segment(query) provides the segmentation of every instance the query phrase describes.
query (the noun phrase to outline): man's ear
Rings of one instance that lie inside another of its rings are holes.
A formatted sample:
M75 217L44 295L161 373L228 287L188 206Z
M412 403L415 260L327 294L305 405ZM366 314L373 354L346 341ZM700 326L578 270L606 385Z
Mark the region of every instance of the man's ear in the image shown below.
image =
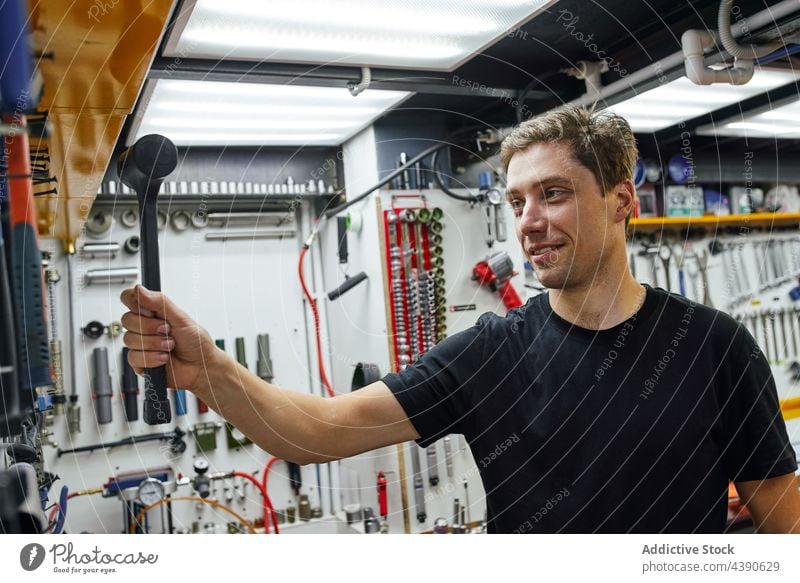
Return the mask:
M631 179L626 179L616 185L612 190L613 195L616 199L615 222L619 222L624 221L630 214L635 203L635 187Z

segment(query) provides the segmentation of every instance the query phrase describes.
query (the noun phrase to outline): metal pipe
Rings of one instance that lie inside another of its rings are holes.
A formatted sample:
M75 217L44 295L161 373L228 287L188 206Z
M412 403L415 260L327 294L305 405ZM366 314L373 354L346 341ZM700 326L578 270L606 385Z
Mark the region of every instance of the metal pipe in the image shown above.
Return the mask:
M93 399L95 401L97 420L99 424L106 424L111 423L112 419L111 399L112 395L111 380L109 372L108 352L106 347L94 348L93 355L94 387Z
M120 244L117 242L98 242L96 243L86 243L82 246L81 253L84 255L88 255L93 258L99 255L109 255L113 257L120 251Z
M567 105L579 107L592 104L596 101L603 103L613 96L626 90L633 89L637 84L651 79L661 72L665 73L684 64L684 56L682 51L678 51L646 67L629 74L625 77L600 89L599 93L591 96L585 95L571 102ZM797 0L783 0L783 1L744 20L740 21L731 27L732 36L736 38L741 37L745 32L759 29L797 11L798 7Z
M251 222L256 224L271 225L280 225L289 222L294 222L295 218L293 214L286 213L245 212L210 212L208 215L208 222L220 222L224 224L231 222Z
M296 230L280 229L274 229L270 230L240 231L229 232L231 231L216 233L209 233L204 236L207 241L218 240L258 239L271 239L294 238L296 235Z
M138 267L124 267L122 268L113 268L89 270L85 276L86 284L90 285L94 283L125 283L130 281L134 281L138 278L139 272Z
M75 248L73 243L70 243L66 251L67 270L68 302L67 308L68 314L69 355L70 363L70 381L71 385L70 390L69 403L67 407L67 415L68 429L70 433L76 433L80 432L80 408L77 404L78 395L77 392L76 369L75 327L74 318L74 262Z

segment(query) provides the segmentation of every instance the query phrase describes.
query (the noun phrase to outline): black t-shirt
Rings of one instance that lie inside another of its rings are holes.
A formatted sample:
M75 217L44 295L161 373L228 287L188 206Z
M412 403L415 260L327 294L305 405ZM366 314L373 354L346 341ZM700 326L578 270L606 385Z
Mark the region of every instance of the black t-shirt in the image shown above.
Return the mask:
M770 367L750 333L726 314L648 285L645 303L633 317L612 328L599 331L575 326L552 311L547 294L538 295L504 317L486 312L474 326L438 344L405 370L383 377L422 438L416 441L423 448L450 433L463 433L470 445L487 494L489 532L653 533L722 532L726 525L728 480L759 480L790 473L797 468L795 454L788 439Z

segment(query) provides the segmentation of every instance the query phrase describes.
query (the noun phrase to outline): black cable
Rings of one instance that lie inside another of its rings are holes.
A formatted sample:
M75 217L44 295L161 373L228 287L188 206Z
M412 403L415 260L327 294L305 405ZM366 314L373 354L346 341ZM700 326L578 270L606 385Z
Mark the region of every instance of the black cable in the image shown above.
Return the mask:
M456 193L447 188L442 179L438 166L438 157L441 150L437 150L433 155L431 162L431 172L433 173L436 184L440 190L441 190L447 195L458 200L468 202L477 202L478 199L472 195L463 196Z
M449 135L439 143L428 148L391 172L377 183L353 199L343 204L328 210L324 212L322 216L329 218L337 214L368 197L371 193L385 185L406 170L410 168L427 157L450 145L450 140L460 135L476 131L483 128L485 126L472 126Z
M519 96L515 108L516 120L517 125L523 121L523 111L527 94L535 87L556 74L556 72L552 71L533 79L522 91Z
M328 210L323 213L325 217L329 218L337 214L355 204L363 200L373 192L388 183L403 172L428 156L442 148L446 147L448 144L443 142L430 147L419 154L387 175L377 183L353 199L343 204Z

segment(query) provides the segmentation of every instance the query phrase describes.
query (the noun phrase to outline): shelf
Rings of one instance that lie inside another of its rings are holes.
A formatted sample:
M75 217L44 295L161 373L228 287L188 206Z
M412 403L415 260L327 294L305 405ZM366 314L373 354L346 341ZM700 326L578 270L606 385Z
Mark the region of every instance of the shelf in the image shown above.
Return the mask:
M786 421L793 419L800 418L800 397L794 397L796 398L785 399L780 401L780 406L783 417Z
M50 155L50 174L57 178L58 196L40 196L36 198L39 222L38 227L40 236L60 239L68 249L73 245L89 212L127 115L131 113L157 47L173 3L165 1L153 2L110 2L107 6L92 0L29 1L33 49L45 53L51 58L38 59L37 65L44 81L44 92L38 110L47 112L53 133L44 142Z
M159 207L172 208L204 208L207 212L224 211L237 211L264 212L285 211L295 207L297 201L326 199L337 195L283 194L279 195L205 194L182 194L178 195L168 194L160 194L157 199ZM98 194L94 201L94 206L113 207L138 207L138 199L132 195L120 195Z
M663 230L679 230L691 228L701 228L712 229L732 227L782 227L800 225L800 213L754 213L750 214L739 214L723 216L708 215L699 217L665 217L637 218L629 220L629 230L639 233L648 233Z

